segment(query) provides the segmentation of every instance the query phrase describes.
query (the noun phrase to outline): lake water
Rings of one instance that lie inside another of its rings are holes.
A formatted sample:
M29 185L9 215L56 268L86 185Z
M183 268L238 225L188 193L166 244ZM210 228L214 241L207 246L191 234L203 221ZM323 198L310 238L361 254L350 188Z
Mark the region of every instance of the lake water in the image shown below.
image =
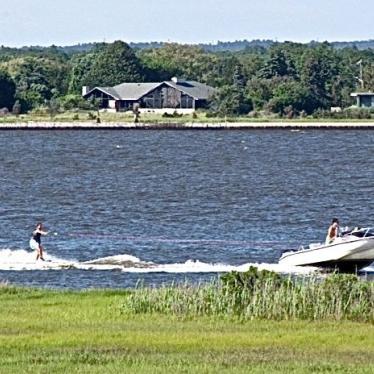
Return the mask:
M158 284L175 280L203 281L223 271L247 269L250 264L281 272L307 272L311 269L284 268L277 264L282 251L312 242L323 241L331 218L337 216L343 226L373 226L374 148L374 132L365 130L257 131L4 131L0 132L0 281L15 284L62 288L133 287L139 279L146 284ZM35 254L28 249L28 242L35 223L43 221L50 233L42 239L49 262L35 262Z

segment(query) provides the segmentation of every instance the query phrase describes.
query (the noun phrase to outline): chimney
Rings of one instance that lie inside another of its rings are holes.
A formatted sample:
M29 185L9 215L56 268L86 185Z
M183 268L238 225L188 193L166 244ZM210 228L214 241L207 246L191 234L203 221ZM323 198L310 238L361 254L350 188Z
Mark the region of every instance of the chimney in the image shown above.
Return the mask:
M175 77L170 78L172 79L170 80L176 84L178 83L178 78L174 76Z
M82 86L82 96L84 96L90 91L90 87L88 86Z

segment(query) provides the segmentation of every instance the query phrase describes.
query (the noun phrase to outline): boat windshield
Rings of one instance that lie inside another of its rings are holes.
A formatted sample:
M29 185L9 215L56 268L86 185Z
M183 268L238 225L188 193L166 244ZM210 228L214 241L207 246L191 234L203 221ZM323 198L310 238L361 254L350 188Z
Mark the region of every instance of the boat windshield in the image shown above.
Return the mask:
M358 229L355 229L350 232L349 235L352 235L360 238L367 237L373 237L374 235L374 228L362 228Z

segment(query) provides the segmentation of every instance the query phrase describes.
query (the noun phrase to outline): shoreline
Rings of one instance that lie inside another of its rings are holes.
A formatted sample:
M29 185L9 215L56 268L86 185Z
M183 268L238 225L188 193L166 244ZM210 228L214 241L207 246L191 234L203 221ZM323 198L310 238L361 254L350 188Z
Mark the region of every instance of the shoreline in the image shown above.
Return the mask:
M173 122L149 123L117 122L105 122L99 123L93 122L54 122L50 121L42 122L30 122L24 123L0 123L0 130L107 130L200 130L273 130L277 129L292 130L324 129L328 130L332 129L357 130L361 129L366 130L374 129L374 122L289 122L215 122L201 122L171 123Z

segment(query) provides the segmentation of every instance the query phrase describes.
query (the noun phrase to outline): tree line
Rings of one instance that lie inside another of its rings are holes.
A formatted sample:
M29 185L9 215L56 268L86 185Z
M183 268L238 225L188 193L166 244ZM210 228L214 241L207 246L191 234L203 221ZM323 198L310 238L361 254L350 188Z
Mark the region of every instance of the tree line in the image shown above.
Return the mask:
M196 45L184 45L172 43L157 45L153 48L132 48L122 40L111 43L98 43L89 48L78 48L67 50L60 47L0 48L0 108L5 107L16 114L27 112L41 108L55 108L66 110L79 108L88 109L90 104L81 97L82 86L112 86L125 82L151 82L169 80L173 76L183 79L200 81L218 89L211 101L208 114L222 116L264 113L290 117L327 112L333 107L347 108L352 104L350 93L357 90L374 91L374 50L354 47L336 48L328 43L314 43L304 44L289 42L273 43L267 47L256 45L237 51L223 51L213 52ZM361 77L363 81L363 85L358 81Z

